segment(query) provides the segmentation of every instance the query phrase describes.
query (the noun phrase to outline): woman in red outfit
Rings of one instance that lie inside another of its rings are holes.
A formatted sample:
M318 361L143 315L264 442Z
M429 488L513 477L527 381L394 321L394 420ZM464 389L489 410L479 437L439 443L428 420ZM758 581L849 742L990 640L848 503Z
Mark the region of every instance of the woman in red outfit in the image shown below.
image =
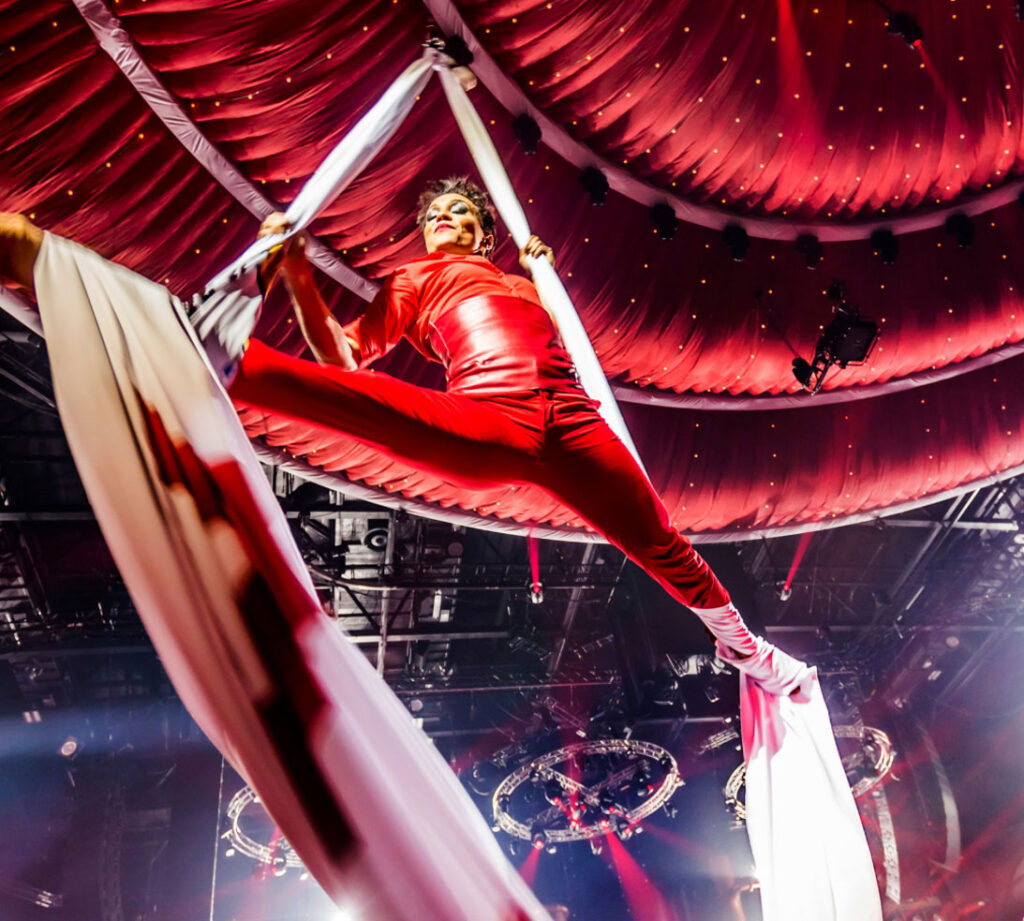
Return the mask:
M612 432L576 380L574 367L531 281L501 272L487 257L494 244L495 224L485 193L464 178L433 182L421 196L419 218L427 253L394 270L363 316L344 327L330 314L315 285L299 235L284 253L282 269L303 333L318 363L288 357L252 340L230 390L233 399L348 434L416 467L468 486L520 483L537 484L575 512L652 575L677 599L694 608L713 609L728 605L729 595L686 538L672 526L666 509L628 450ZM447 392L430 391L365 368L404 336L425 356L446 365ZM550 248L534 235L520 251L520 262L526 269L528 256L554 257ZM278 212L264 222L260 235L287 231L287 220Z

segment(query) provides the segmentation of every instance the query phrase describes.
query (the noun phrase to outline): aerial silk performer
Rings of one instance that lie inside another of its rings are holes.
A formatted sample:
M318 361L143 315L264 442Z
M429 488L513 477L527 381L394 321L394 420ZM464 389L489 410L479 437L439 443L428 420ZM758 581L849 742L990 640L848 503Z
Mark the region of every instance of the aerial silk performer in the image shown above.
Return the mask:
M256 243L212 283L192 320L211 368L237 401L340 432L458 484L531 483L549 491L652 575L672 596L695 611L715 637L719 655L740 669L748 822L766 920L873 921L881 918L877 887L859 817L840 762L815 672L749 632L721 583L685 537L676 530L644 472L571 304L551 266L554 254L530 231L496 153L465 94L438 55L429 53L407 70L332 154L288 210L265 220ZM520 249L520 261L537 283L501 272L489 259L496 226L485 192L464 178L435 182L422 194L418 219L427 253L392 272L363 316L344 327L329 314L304 256L304 228L388 140L433 69L440 69L447 95L479 168ZM179 435L163 432L147 409L140 423L168 456L160 475L213 502L199 518L228 518L245 551L235 556L264 563L231 576L248 591L265 583L298 634L316 629L288 612L288 603L308 606L293 549L275 555L273 548L287 539L278 526L268 538L251 536L254 524L275 515L247 497L257 486L240 469L255 464L238 444L218 459L219 445L199 453L218 462L205 464L167 448L183 441L188 450L211 439L212 426L171 394ZM258 312L260 274L273 247L314 362L285 356L250 336ZM84 300L112 300L90 282L102 273L99 257L47 235L36 248L35 282L48 339L59 312L47 299L59 300L68 276L88 277ZM365 368L403 337L446 369L448 391L435 393ZM488 871L469 882L464 867L449 866L449 887L500 888L500 904L517 906L507 917L538 918L537 906L506 880L497 862L479 858ZM480 921L501 917L492 905L424 912L416 917ZM245 740L223 737L223 712L211 715L215 740L252 771ZM465 806L434 776L434 786L443 789L434 806L464 821ZM302 655L324 658L307 645L282 667L300 670ZM350 662L353 678L368 685L372 672ZM300 855L307 844L280 822ZM127 286L125 269L112 268L116 283ZM140 280L157 302L163 289ZM210 708L208 687L194 706ZM273 805L254 775L253 781L274 815ZM331 878L322 861L310 868ZM397 748L410 744L395 730Z

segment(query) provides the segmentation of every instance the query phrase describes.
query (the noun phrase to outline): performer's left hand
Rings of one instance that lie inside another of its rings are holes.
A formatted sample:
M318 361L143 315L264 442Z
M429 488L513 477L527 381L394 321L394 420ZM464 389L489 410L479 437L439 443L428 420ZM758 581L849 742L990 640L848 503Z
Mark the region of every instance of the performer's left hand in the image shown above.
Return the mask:
M552 249L546 244L536 235L531 235L521 249L519 255L519 262L523 269L529 270L528 257L546 257L550 264L554 265L555 257Z

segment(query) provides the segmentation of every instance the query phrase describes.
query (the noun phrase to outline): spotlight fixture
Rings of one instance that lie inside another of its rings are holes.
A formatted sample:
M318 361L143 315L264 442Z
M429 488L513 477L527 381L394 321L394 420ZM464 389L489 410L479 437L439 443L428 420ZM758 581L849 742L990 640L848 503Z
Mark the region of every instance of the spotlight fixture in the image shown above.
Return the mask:
M549 778L544 785L544 795L546 800L553 805L559 804L564 798L565 792L562 786L556 778Z
M1024 21L1024 0L1016 0L1014 5L1015 9L1015 16L1018 21Z
M886 228L882 228L874 231L871 236L870 241L874 254L879 257L883 265L895 265L899 249L899 243L897 238L891 230Z
M513 132L524 153L529 156L536 155L541 136L541 130L537 123L530 115L524 113L516 117L513 123Z
M975 229L973 222L964 214L959 212L951 215L945 222L945 229L948 234L956 238L958 247L965 249L969 248L973 242Z
M859 308L847 302L845 282L834 280L825 293L833 303L834 316L817 342L813 360L809 362L799 356L793 360L793 373L800 384L811 393L817 393L821 388L828 370L834 365L844 368L851 364L862 364L869 356L877 340L878 328L874 322L860 318Z
M730 251L733 261L739 262L743 261L748 251L750 243L749 237L743 226L736 224L728 224L723 231L723 240Z
M805 257L805 264L808 269L816 269L820 264L823 258L823 251L820 242L816 236L812 234L806 233L798 236L796 240L796 250Z
M581 173L579 179L581 185L590 198L594 206L604 205L609 186L607 179L601 170L593 166L588 166Z
M650 215L655 231L663 241L669 241L673 239L679 223L673 208L665 202L659 202L651 208Z
M59 748L59 754L63 757L69 760L74 759L80 748L80 742L75 736L68 736Z
M904 11L890 13L887 28L887 33L900 36L908 46L916 49L920 47L923 41L924 33L916 17L911 13Z

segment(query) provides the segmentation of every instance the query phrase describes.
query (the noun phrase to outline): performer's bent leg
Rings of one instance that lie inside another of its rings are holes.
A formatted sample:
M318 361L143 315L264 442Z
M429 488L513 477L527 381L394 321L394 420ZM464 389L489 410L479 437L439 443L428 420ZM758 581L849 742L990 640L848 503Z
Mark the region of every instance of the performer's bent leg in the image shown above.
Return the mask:
M689 541L672 526L667 510L632 456L588 402L556 397L552 405L552 433L560 437L550 439L544 458L546 462L543 486L579 513L584 519L649 573L676 599L693 608L713 609L729 604L729 594Z
M251 342L240 364L240 370L229 391L233 399L298 420L341 432L421 469L473 487L526 480L542 449L540 402L530 396L502 398L499 410L464 396L424 389L376 371L353 371L289 357L257 341Z

